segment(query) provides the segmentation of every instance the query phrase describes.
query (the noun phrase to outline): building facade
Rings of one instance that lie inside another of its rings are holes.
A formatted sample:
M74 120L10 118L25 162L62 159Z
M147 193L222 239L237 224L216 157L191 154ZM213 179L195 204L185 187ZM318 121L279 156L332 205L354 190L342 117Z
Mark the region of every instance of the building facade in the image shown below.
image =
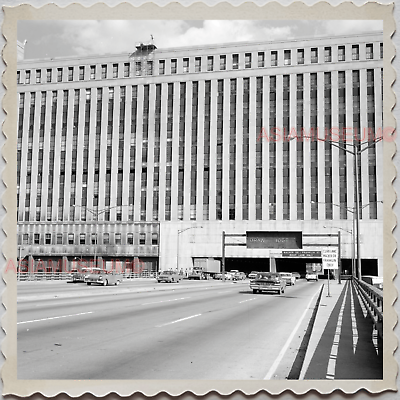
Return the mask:
M248 231L300 231L306 234L342 233L341 254L345 268L354 256L355 167L353 150L367 144L358 161L362 273L382 275L383 244L375 240L382 237L382 149L383 143L373 143L383 126L383 34L365 34L353 36L159 49L153 44L138 44L134 53L92 57L19 61L17 74L19 103L17 149L18 241L20 256L42 262L45 268L62 260L69 269L72 260L97 257L103 259L142 260L147 270L170 269L189 269L210 259L222 258L222 232L242 234ZM233 246L226 249L227 267L241 265L246 269L269 269L270 250Z

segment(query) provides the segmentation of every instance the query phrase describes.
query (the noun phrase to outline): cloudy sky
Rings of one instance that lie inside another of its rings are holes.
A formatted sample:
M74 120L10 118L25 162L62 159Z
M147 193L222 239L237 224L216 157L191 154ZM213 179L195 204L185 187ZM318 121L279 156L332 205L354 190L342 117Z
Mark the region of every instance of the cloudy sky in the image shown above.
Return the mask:
M22 42L27 41L25 49L25 59L46 58L98 54L132 52L135 48L135 42L150 42L150 35L154 36L154 42L158 48L179 47L193 45L237 42L242 41L277 40L319 36L320 35L342 35L384 30L382 21L365 20L315 21L283 21L229 20L207 20L203 21L185 20L128 20L118 21L114 20L66 21L48 20L50 21L18 21L18 40Z

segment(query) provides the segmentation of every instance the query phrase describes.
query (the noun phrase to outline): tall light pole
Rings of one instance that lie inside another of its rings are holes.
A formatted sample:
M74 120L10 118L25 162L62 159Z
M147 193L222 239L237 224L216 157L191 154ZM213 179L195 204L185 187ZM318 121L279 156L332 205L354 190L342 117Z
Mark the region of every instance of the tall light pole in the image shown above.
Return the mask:
M377 137L374 140L365 142L361 142L356 132L355 133L353 142L347 142L346 140L346 145L342 145L334 141L327 139L319 138L317 134L316 138L318 141L329 142L333 146L338 148L345 152L354 156L354 168L355 172L354 176L355 202L355 212L356 236L357 258L357 264L358 278L361 279L361 269L360 246L360 236L359 232L360 222L360 218L359 214L360 210L359 185L358 162L358 158L361 154L363 152L377 143L383 140L383 136ZM348 146L352 147L352 150L346 147Z
M179 255L180 239L179 241L180 236L179 235L184 232L191 229L200 229L204 227L202 226L192 226L194 227L190 227L180 230L177 231L177 268L178 272L180 271L179 266Z
M94 209L89 208L86 206L77 205L73 205L74 208L78 207L83 208L94 216L95 216L95 239L94 260L94 265L96 269L97 263L97 255L98 235L98 225L99 215L100 215L107 212L112 209L120 207L130 207L133 205L120 205L108 207L105 208L100 210L99 211L98 206Z

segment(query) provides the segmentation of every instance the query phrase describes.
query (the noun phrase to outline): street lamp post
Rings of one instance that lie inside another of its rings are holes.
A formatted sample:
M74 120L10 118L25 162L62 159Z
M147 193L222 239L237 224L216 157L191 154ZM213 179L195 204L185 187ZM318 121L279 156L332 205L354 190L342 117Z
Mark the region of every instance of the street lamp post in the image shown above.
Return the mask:
M179 268L179 257L180 239L179 241L180 236L179 235L184 232L191 229L200 229L204 227L202 226L192 226L194 227L190 227L180 230L177 231L177 268L178 272L180 271Z
M95 239L94 260L94 266L96 269L97 263L97 255L98 235L98 227L99 215L100 215L109 211L112 209L120 207L130 207L133 205L119 205L115 206L107 207L103 209L99 210L97 205L96 209L91 209L85 206L77 205L73 205L74 208L78 207L83 208L87 211L91 213L95 218Z

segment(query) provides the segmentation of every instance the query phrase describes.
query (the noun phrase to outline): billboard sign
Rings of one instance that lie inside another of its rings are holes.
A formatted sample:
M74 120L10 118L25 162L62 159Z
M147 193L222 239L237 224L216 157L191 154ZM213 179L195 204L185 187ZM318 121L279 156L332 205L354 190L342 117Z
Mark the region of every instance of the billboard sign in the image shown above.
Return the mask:
M302 232L292 231L246 231L246 242L247 248L277 249L302 249Z
M326 269L338 269L338 249L336 248L331 248L333 249L328 249L322 250L322 260L323 268Z

